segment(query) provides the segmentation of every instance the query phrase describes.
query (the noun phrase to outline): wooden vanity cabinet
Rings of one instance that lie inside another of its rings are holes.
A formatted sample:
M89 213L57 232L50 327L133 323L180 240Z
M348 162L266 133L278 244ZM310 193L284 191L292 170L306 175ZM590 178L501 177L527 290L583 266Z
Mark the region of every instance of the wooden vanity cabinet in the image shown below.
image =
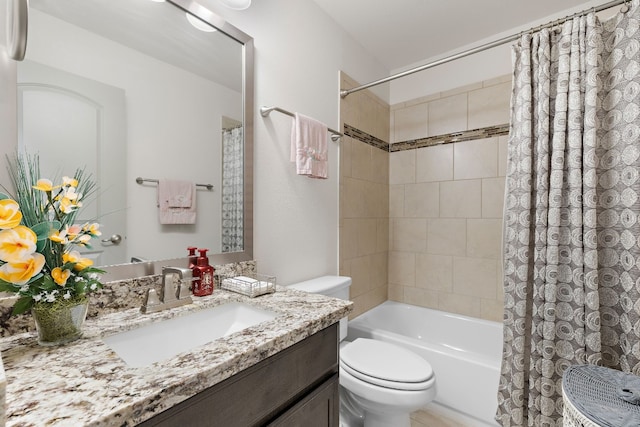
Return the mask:
M140 424L141 426L202 427L242 427L257 426L292 427L304 426L319 427L339 427L338 352L338 323L327 328L186 400Z
M339 426L338 412L339 412L339 388L338 374L336 373L328 380L319 386L291 408L271 422L267 424L270 427L314 427Z

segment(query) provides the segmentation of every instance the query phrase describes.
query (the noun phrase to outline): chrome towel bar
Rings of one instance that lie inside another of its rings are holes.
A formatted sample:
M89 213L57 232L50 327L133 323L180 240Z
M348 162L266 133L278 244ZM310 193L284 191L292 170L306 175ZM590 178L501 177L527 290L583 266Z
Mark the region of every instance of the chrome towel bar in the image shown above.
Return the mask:
M136 183L141 185L145 182L157 183L160 181L157 179L150 179L138 177L136 179ZM197 186L202 187L206 187L206 189L210 191L214 189L212 184L194 184Z
M275 106L268 107L264 106L260 108L260 112L263 117L267 117L272 111L276 111L295 118L295 114L291 112ZM328 132L332 133L331 137L332 141L336 142L344 135L340 132L331 128L327 128Z

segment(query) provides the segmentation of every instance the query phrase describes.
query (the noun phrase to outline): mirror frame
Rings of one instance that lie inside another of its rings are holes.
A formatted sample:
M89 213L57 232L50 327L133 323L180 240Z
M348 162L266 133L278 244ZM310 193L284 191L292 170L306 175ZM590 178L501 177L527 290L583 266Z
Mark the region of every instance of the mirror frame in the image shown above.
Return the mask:
M217 15L202 6L193 0L166 0L172 5L195 16L243 45L243 135L244 139L243 190L243 251L230 253L209 253L209 260L211 265L216 265L253 260L253 140L254 128L253 124L254 108L254 45L253 38L238 29ZM160 274L163 266L188 266L188 257L105 266L99 267L106 272L103 276L103 282L115 281Z

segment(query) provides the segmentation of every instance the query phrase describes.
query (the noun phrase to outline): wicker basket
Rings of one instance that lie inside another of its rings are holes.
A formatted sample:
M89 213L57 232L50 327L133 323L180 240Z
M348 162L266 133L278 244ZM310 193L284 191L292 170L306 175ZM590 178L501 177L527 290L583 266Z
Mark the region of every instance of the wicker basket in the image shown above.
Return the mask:
M566 392L564 392L564 386L563 389L563 395L564 393L563 402L564 406L563 411L563 427L602 427L589 419L583 414L572 404L570 400L566 398Z
M581 365L568 367L564 372L562 383L564 409L563 410L563 427L591 427L640 426L640 405L629 402L621 397L622 391L629 389L635 391L640 395L640 377L608 368L592 365Z

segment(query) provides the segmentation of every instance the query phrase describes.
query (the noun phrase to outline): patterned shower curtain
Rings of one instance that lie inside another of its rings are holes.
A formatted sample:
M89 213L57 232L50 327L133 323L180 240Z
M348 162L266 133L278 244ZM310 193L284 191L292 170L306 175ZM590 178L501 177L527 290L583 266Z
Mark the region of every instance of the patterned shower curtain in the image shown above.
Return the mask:
M562 426L561 374L571 364L597 364L640 375L640 61L639 0L633 0L630 11L602 23L592 14L565 22L560 28L523 35L513 50L514 77L506 186L504 238L505 300L503 357L498 396L499 405L496 418L503 426Z
M222 253L243 251L243 169L243 127L237 127L232 129L223 130L222 141L223 157L222 162L223 166L222 187Z

